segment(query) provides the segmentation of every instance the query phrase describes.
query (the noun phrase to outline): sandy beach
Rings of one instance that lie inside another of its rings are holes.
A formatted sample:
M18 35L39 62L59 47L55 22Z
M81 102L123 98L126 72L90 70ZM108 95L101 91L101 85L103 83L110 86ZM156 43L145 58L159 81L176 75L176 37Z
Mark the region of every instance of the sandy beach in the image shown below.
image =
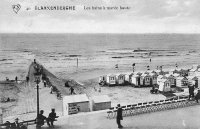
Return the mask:
M145 40L140 41L140 39L132 39L132 42L128 40L124 45L118 44L103 46L99 46L103 42L96 41L97 43L92 46L91 39L87 39L85 35L83 37L84 42L89 41L89 47L86 45L82 45L75 40L76 36L71 39L67 39L67 41L74 41L77 45L63 44L64 40L58 39L66 36L57 37L51 41L48 36L44 35L38 40L36 40L34 35L27 38L21 35L17 38L14 36L7 36L3 35L4 39L7 39L7 45L5 42L1 42L2 47L0 53L1 60L0 65L1 75L0 79L5 81L5 77L9 77L12 81L17 75L19 80L24 80L28 74L30 64L35 59L44 66L49 77L55 86L59 87L63 95L69 95L69 89L64 87L65 80L73 79L79 83L76 89L78 93L85 93L90 97L98 95L107 95L111 98L112 106L116 106L119 103L123 105L132 104L142 102L165 99L166 97L160 94L150 94L150 88L135 88L131 86L101 87L101 92L95 91L94 88L99 89L98 78L99 76L111 73L123 73L132 72L132 64L136 62L136 71L146 71L148 64L151 70L155 70L157 66L163 66L163 70L165 71L176 68L175 67L176 62L180 68L191 68L193 64L199 64L200 57L200 53L195 50L199 47L191 47L187 49L187 45L184 40L185 46L181 44L182 40L179 35L169 44L165 46L160 46L155 35L153 35L154 39L151 42L152 45L156 41L155 45L143 46L151 36L151 35ZM19 117L22 119L32 119L36 117L35 110L36 112L36 92L34 79L32 75L31 82L28 87L24 82L15 85L15 93L6 94L5 97L10 97L17 100L13 103L5 103L1 106L12 112L15 112L14 117ZM55 108L58 114L62 115L62 100L58 100L55 94L50 94L50 88L44 88L41 82L40 97L40 108L45 110L45 115L49 113L51 108ZM160 36L165 38L161 42L166 43L169 38L164 35ZM24 42L30 43L23 48L17 46L25 43ZM16 43L14 47L9 44L14 41L14 38ZM105 42L112 42L113 39L108 38ZM139 52L134 52L139 48L143 50ZM56 41L61 41L56 46L54 45ZM42 42L47 42L47 45L39 44ZM137 46L131 47L133 41ZM199 39L192 34L191 38ZM116 70L115 66L117 63L119 67ZM32 48L32 43L36 44ZM45 48L50 45L49 49ZM186 41L190 41L189 37ZM177 41L177 45L173 44ZM147 54L152 53L151 56ZM78 67L77 64L77 58L78 60ZM102 37L99 39L103 40ZM172 36L173 38L177 36ZM151 57L151 62L149 61Z

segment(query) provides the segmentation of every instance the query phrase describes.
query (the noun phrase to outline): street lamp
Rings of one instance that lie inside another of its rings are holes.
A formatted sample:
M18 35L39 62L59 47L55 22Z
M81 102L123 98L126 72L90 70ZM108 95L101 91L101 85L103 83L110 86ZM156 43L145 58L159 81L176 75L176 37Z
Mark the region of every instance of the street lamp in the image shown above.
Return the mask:
M34 75L36 84L37 84L37 114L36 125L38 128L38 124L39 110L39 85L38 85L40 82L41 73L37 71Z

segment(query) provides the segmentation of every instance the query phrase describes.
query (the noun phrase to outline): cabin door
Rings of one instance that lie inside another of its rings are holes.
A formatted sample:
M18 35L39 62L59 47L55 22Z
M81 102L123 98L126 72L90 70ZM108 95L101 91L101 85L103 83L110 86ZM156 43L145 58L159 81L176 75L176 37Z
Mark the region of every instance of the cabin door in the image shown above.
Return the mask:
M140 86L140 78L139 77L137 78L138 86Z
M195 88L198 88L198 80L195 80Z
M150 86L152 86L153 85L153 81L151 77L150 79Z

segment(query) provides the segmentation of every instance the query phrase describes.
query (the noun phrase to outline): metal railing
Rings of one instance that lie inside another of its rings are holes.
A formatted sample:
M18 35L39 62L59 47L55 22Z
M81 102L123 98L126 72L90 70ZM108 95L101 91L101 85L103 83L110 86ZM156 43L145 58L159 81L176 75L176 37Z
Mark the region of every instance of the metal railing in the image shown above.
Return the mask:
M147 102L134 104L130 105L123 106L121 107L123 111L122 115L125 117L130 116L138 115L141 114L154 112L168 110L173 109L186 107L191 106L199 104L198 103L194 101L190 101L188 100L188 96L178 96L180 97L176 97L164 100L156 101ZM107 117L108 119L112 119L116 117L117 115L117 107L111 107L107 112Z

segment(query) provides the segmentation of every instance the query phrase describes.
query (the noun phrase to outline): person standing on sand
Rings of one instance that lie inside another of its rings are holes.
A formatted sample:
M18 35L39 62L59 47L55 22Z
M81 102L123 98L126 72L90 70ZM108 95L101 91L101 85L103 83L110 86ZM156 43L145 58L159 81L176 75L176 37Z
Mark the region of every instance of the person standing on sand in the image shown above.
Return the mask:
M16 84L18 80L18 79L17 75L15 78Z
M53 125L54 121L55 121L57 120L55 119L59 117L56 115L55 109L52 109L52 112L50 113L49 114L47 121L48 126L50 127L54 127L54 123Z
M194 98L194 85L190 86L188 86L189 90L189 101L191 97Z
M74 89L73 87L69 87L71 88L69 89L70 91L71 96L73 94L75 94Z
M20 125L18 121L20 119L16 118L14 123L11 124L11 129L20 129Z
M198 103L198 101L200 98L200 89L198 89L198 91L195 97L196 102Z
M44 125L44 121L48 119L43 115L44 111L42 110L40 110L40 113L36 119L36 121L40 127Z
M117 115L116 119L118 126L118 128L123 128L123 126L121 124L121 120L123 120L122 113L122 109L119 103L117 106L118 110L117 108Z

